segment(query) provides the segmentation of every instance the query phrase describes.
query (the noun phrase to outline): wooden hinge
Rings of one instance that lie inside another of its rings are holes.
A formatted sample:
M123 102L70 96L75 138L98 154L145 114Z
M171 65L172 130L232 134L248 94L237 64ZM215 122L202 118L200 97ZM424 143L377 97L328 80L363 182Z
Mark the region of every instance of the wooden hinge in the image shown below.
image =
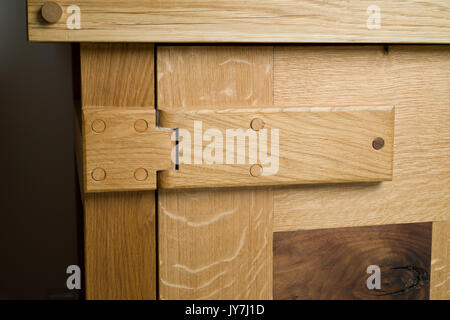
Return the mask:
M83 110L84 183L86 192L140 190L153 190L157 188L192 188L257 186L376 181L392 180L393 166L394 107L346 107L342 108L283 108L239 109L215 111L209 110L175 113L159 111L158 124L156 111L147 109L113 109L87 108Z
M156 171L174 169L171 159L171 153L173 145L171 141L172 130L156 129L156 111L151 109L87 108L83 110L83 148L84 170L84 184L86 192L144 190L155 190L157 186L156 179Z

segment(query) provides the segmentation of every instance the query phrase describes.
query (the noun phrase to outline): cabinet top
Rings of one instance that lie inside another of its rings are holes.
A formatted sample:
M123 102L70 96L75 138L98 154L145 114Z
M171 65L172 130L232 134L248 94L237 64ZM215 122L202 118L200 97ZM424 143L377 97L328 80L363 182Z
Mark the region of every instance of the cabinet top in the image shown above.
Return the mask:
M339 0L333 1L299 0L167 0L160 1L138 0L111 1L107 0L66 0L50 1L28 0L28 33L30 41L55 42L141 42L184 43L419 43L442 44L450 43L450 0L430 0L426 1L408 0Z

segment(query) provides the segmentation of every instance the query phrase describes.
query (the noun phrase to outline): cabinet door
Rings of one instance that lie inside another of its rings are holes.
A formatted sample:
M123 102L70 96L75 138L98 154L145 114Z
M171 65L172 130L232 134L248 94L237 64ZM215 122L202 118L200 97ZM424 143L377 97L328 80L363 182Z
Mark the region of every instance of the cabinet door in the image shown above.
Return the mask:
M440 261L440 268L447 262L445 245L435 243L432 257L431 244L444 237L432 232L431 222L448 220L449 191L448 154L449 150L448 101L450 50L443 46L157 46L157 109L176 112L206 109L231 109L245 106L270 107L345 107L394 105L396 109L394 178L391 182L312 185L304 186L158 191L159 285L161 299L181 299L202 298L235 299L241 298L356 299L429 299L431 274L431 298L439 298L432 293L445 285L442 274L434 275L432 262ZM367 286L369 265L380 266L382 289L371 291ZM350 277L344 285L326 276L332 265L342 270L334 275L337 279ZM336 249L335 255L326 254L328 247Z

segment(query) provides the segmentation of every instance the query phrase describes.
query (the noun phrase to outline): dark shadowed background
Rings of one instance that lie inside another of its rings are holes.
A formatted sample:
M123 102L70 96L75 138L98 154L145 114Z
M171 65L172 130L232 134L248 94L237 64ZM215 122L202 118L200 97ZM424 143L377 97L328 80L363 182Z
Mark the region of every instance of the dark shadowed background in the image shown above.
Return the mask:
M71 44L31 43L27 41L25 0L0 0L0 111L1 163L0 240L0 299L68 299L80 297L82 293L66 290L66 267L73 264L82 265L81 258L79 204L75 175L73 137L72 63Z

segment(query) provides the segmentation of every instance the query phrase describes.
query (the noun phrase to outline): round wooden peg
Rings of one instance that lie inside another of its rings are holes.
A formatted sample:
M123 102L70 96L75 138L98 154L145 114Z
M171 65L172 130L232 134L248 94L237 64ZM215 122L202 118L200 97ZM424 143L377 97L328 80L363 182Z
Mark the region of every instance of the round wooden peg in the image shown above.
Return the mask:
M106 176L106 171L104 169L100 168L96 168L92 171L91 175L93 179L93 180L97 181L101 181L105 180Z
M53 24L58 22L61 18L63 14L63 10L61 6L58 3L54 2L45 2L43 6L41 8L41 15L44 20L48 23L49 23Z
M134 127L136 131L141 133L146 131L148 128L148 122L146 120L142 119L139 119L135 121Z
M101 133L105 131L106 127L106 123L102 120L101 119L97 119L93 121L91 125L92 130L97 133Z
M261 176L261 175L263 171L263 169L261 165L257 164L253 165L252 165L250 169L250 173L253 177L257 177Z
M135 169L134 176L137 181L145 181L148 177L148 171L146 169L142 168Z
M258 118L256 118L252 120L250 125L251 127L254 131L258 131L264 128L265 124L265 123L262 119Z

